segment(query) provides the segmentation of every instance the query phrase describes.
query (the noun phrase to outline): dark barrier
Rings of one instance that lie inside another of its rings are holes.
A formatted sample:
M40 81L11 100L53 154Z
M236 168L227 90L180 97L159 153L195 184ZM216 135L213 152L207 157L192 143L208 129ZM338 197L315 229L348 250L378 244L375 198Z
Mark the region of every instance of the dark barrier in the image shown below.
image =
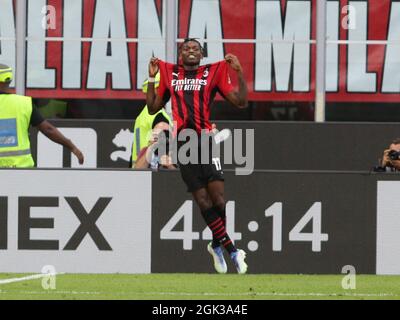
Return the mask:
M375 273L376 251L376 177L367 173L303 172L258 172L250 176L236 176L231 172L226 172L226 190L228 231L238 246L247 252L250 273L340 273L344 265L353 265L358 273ZM210 238L197 206L193 205L191 195L185 191L179 172L156 172L152 178L152 272L213 272L212 260L205 248ZM228 260L228 271L235 272L233 264Z
M255 168L270 170L338 170L342 171L363 170L369 170L378 163L378 158L382 157L383 150L387 148L393 139L400 136L400 124L390 123L328 123L284 122L220 122L218 128L243 129L253 128L255 132Z
M322 124L314 123L288 122L217 122L218 128L241 129L254 129L255 137L254 159L256 169L277 170L370 170L373 166L378 164L378 160L384 150L394 138L400 137L399 125L392 123L326 123ZM58 120L53 123L60 127L69 128L92 128L97 136L97 143L93 143L91 139L87 141L86 153L95 153L96 163L97 168L123 168L128 166L131 148L133 128L133 121L97 120L90 121L78 120ZM58 166L71 167L71 161L68 154L64 151L64 160ZM36 154L37 136L36 132L32 130L32 145L35 156ZM37 151L46 153L47 158L51 153L43 146ZM78 140L85 139L86 134L83 130ZM225 168L234 168L234 165L226 165Z

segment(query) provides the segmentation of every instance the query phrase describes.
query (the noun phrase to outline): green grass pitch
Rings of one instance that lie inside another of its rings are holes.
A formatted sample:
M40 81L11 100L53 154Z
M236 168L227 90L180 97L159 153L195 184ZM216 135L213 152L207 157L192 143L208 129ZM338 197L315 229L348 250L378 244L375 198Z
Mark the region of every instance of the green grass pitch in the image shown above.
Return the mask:
M32 279L9 283L5 283L8 278L14 281L18 278L29 276L25 274L8 274L2 273L0 277L0 299L36 299L96 299L166 300L211 300L215 299L222 300L285 299L378 299L400 299L400 276L356 275L356 289L343 289L341 284L344 275L244 275L228 274L224 275L210 274L152 274L144 275L106 274L65 274L57 275L55 284L56 288L45 290L42 286L43 279Z

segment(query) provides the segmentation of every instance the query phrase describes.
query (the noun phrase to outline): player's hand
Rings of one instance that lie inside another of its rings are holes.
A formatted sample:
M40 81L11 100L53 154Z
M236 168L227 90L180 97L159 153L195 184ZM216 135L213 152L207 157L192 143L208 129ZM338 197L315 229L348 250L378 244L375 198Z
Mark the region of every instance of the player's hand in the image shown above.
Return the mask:
M225 57L225 60L232 68L234 70L237 72L242 72L242 67L238 59L235 55L231 54L227 54Z
M82 152L76 147L71 150L71 151L77 158L79 162L80 165L81 163L81 166L84 162L84 156Z
M165 167L168 167L173 165L172 160L172 158L168 155L162 155L160 158L160 164Z
M149 77L155 77L159 70L159 59L157 57L153 57L150 59L149 66Z
M391 166L397 170L400 170L400 160L391 160Z
M215 123L212 123L211 126L211 132L215 134L219 132L218 131L217 127Z

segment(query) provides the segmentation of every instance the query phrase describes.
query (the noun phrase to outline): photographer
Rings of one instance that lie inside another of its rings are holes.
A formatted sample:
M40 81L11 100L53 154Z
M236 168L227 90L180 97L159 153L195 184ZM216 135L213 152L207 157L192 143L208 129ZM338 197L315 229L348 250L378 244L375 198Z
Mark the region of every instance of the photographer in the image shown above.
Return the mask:
M140 151L136 163L135 161L134 169L149 169L158 170L159 168L168 169L175 169L176 167L172 164L172 160L169 154L169 141L170 133L168 124L164 122L159 122L154 128L149 142L149 146L145 147Z
M381 162L381 171L391 172L395 172L400 171L400 138L396 138L390 145L388 149L384 150L383 157L383 158Z

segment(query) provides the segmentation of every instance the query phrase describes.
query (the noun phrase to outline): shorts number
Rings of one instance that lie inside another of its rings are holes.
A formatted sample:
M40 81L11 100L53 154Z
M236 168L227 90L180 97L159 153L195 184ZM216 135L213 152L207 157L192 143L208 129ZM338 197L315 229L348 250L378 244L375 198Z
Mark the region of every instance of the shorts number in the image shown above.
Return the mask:
M220 159L218 158L212 158L212 161L215 166L217 171L220 171L222 169Z

